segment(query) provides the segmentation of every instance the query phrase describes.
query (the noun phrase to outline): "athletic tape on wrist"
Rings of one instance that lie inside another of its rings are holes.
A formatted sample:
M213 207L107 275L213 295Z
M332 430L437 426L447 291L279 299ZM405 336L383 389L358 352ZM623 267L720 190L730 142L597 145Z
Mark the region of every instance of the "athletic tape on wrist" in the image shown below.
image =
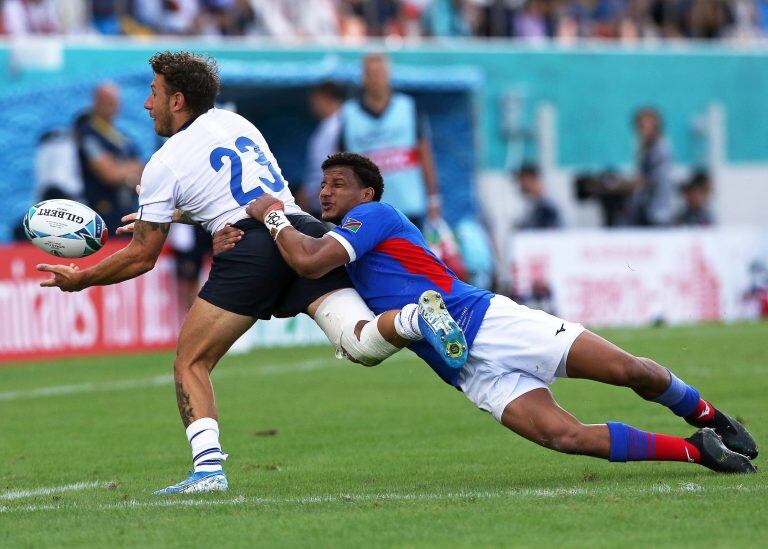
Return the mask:
M284 228L291 225L283 210L272 210L265 215L264 222L265 225L274 239L276 239L280 231Z

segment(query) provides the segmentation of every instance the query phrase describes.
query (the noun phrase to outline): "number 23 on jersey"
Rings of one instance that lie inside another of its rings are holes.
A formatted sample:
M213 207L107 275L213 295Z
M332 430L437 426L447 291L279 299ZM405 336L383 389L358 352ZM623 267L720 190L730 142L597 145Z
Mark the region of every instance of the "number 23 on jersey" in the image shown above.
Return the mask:
M230 162L230 189L233 197L240 205L244 205L264 194L264 187L276 193L285 188L285 182L277 170L258 146L249 137L241 136L235 140L235 150L219 146L210 153L210 166L218 173L224 165L223 158L228 158ZM240 156L247 154L251 150L255 155L255 162L268 170L272 177L259 177L260 184L246 192L242 187L243 164Z

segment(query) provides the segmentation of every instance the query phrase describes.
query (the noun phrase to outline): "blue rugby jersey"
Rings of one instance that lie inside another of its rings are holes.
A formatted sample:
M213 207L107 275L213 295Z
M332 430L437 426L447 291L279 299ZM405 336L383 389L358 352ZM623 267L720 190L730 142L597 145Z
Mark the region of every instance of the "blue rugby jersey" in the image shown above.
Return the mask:
M400 308L409 303L415 303L425 290L435 290L441 294L450 313L463 330L470 348L494 294L462 282L428 249L421 233L402 213L390 205L378 202L357 205L345 215L340 224L328 233L343 245L351 257L346 267L356 289L368 306L377 314ZM409 348L425 361L447 383L457 386L460 369L449 368L424 340L410 343Z

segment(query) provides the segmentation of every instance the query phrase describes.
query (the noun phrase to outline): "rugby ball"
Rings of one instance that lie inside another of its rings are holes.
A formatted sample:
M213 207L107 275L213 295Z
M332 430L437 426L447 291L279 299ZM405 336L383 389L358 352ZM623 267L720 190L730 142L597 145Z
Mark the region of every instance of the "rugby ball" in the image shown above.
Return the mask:
M71 200L57 199L41 202L31 207L24 216L23 225L26 236L36 247L55 256L67 258L79 258L90 255L101 249L108 237L108 230L102 218L89 207Z

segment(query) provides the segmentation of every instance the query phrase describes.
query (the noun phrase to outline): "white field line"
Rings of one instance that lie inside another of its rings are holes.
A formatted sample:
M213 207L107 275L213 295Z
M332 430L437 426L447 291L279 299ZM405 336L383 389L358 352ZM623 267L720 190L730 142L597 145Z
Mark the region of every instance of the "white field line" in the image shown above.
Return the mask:
M19 490L0 493L0 501L5 501L21 499L31 497L49 495L72 491L80 491L105 486L105 482L93 482L81 482L62 486L41 488L28 490Z
M527 489L496 491L473 491L449 493L392 493L370 494L334 494L293 498L267 498L238 496L230 499L182 499L132 500L110 504L84 505L48 505L0 506L0 513L28 513L40 511L100 511L181 507L219 507L248 505L255 506L310 505L380 501L411 502L464 500L507 499L511 500L601 496L610 495L632 495L653 494L668 495L676 497L682 494L698 493L709 494L726 492L757 493L768 492L768 485L742 485L707 487L693 483L680 483L677 487L661 484L644 487L631 487L609 486L601 488L583 488L579 487L565 488Z
M168 374L151 377L103 382L90 382L78 384L52 386L32 389L0 392L0 402L66 395L126 390L140 388L169 385L173 383L173 376ZM254 375L275 375L306 372L333 367L341 365L346 365L345 361L330 358L305 361L298 363L270 364L257 367L235 367L222 370L213 374L213 380L224 378Z

